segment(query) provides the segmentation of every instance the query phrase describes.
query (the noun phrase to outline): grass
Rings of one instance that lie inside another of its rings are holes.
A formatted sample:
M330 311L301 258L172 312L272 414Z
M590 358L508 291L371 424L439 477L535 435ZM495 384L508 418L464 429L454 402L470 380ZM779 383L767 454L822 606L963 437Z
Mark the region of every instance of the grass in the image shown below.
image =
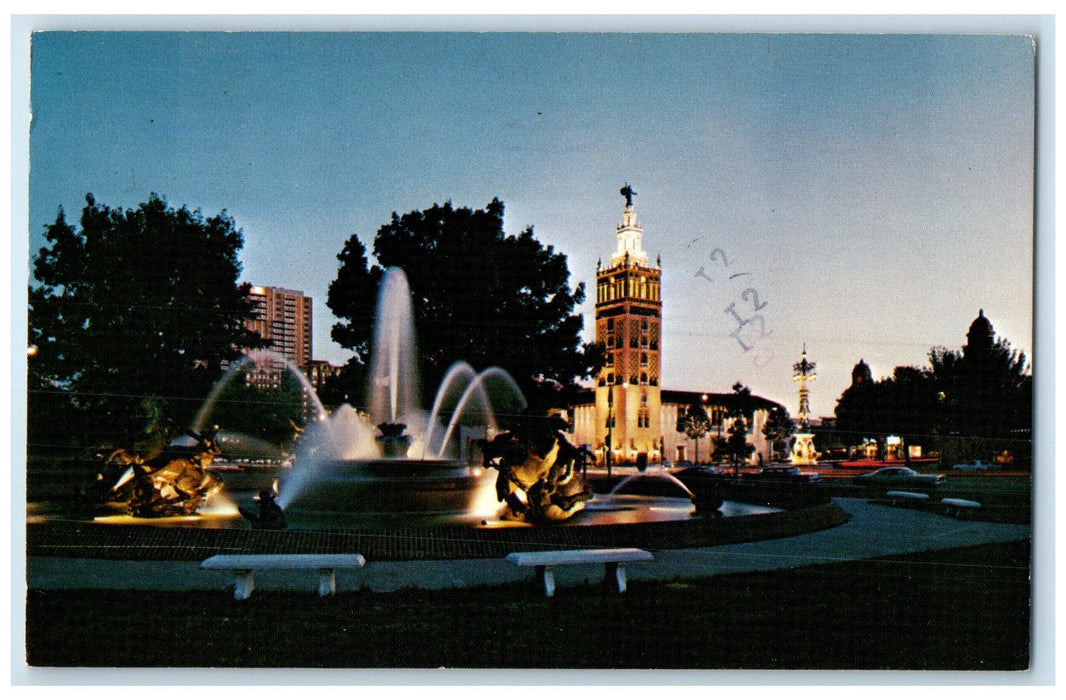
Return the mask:
M595 585L558 588L555 598L545 598L534 583L447 591L347 592L325 600L306 593L258 592L245 602L223 592L29 591L27 599L27 662L35 667L495 668L1023 670L1029 665L1030 595L1030 543L1023 541L805 567L792 570L725 575L677 582L632 582L622 597Z

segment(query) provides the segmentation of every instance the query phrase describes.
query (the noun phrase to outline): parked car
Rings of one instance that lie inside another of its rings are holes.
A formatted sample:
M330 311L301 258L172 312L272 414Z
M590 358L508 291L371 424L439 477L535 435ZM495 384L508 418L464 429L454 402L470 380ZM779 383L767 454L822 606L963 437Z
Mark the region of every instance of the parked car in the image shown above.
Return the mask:
M961 463L953 465L952 470L957 471L988 471L994 467L991 463L980 460L976 460L971 463Z
M690 466L685 466L677 471L672 472L674 476L682 480L689 477L695 478L716 477L726 476L726 474L713 466L707 465L694 466L689 463ZM679 464L684 465L684 463Z
M777 465L764 467L756 472L744 474L742 478L768 482L783 483L814 483L820 481L820 476L815 473L802 472L798 466Z
M855 483L860 485L890 488L919 488L934 489L945 481L945 477L941 474L924 474L907 467L886 467L855 477Z

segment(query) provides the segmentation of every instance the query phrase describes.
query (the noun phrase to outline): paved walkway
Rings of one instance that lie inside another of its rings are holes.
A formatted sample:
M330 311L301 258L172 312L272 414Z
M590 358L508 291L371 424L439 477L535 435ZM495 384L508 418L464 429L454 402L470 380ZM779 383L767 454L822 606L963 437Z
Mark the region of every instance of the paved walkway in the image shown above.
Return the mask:
M847 524L831 529L794 537L714 547L653 551L655 561L626 565L629 580L667 580L747 571L766 570L1030 538L1030 525L998 524L959 520L930 513L870 503L862 499L842 498L836 502L853 517ZM197 562L151 561L126 561L49 557L29 557L25 576L31 589L99 588L104 589L187 590L224 590L233 584L228 573L201 571ZM532 574L500 559L459 559L455 560L373 561L357 572L337 572L337 591L365 588L381 592L413 587L431 589L488 585L531 579ZM256 574L256 590L315 590L314 573L265 572ZM556 581L559 586L601 579L602 565L557 568Z

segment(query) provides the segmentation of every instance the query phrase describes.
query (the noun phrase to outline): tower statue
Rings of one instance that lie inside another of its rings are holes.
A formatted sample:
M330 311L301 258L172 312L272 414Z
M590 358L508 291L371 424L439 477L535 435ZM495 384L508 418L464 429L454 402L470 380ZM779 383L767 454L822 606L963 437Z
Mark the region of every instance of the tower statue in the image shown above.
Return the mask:
M661 461L661 393L660 388L662 327L661 268L649 262L649 254L643 247L643 231L633 204L634 189L626 183L620 192L626 199L621 222L615 228L615 249L610 258L597 266L595 318L596 342L604 344L608 361L598 374L595 395L594 431L584 442L594 446L599 455L598 461L609 468L613 464Z
M795 363L793 367L794 371L792 381L800 383L799 394L799 410L797 416L797 425L799 432L794 437L791 454L791 464L815 464L818 456L813 443L813 434L809 433L810 419L809 391L807 383L816 379L816 363L808 362L806 348L804 344L800 362Z

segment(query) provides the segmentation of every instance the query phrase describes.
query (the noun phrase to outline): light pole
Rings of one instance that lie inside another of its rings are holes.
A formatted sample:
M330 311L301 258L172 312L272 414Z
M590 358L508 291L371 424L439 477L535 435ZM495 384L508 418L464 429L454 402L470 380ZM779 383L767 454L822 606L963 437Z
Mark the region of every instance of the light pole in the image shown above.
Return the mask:
M613 386L609 386L607 399L608 409L606 422L607 434L607 439L605 460L607 468L607 475L609 480L611 476L612 458L612 440L613 416Z
M707 412L708 394L702 394L701 399L701 406L703 410L705 416L707 415L706 410ZM699 465L698 458L698 436L696 439L696 452L697 458L696 462L697 466ZM711 460L709 455L708 460L709 464ZM709 443L712 441L709 437Z

